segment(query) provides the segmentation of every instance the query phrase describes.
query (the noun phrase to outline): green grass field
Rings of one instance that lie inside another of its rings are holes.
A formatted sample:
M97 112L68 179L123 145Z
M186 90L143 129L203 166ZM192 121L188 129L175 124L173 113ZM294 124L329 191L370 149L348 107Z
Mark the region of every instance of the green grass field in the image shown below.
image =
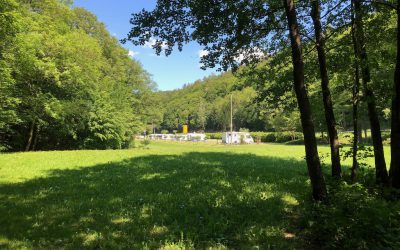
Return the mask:
M0 154L0 248L55 249L142 249L209 248L222 249L226 248L247 249L254 247L262 249L296 249L299 243L295 225L298 207L310 202L310 189L304 158L304 147L269 144L233 146L203 144L158 142L150 144L149 149L94 151L66 151ZM327 147L319 147L324 154L329 151Z

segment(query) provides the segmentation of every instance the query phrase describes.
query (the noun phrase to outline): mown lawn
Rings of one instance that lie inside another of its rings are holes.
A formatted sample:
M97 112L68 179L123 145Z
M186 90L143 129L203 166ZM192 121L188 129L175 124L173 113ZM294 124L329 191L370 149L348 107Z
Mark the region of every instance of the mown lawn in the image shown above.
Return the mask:
M233 146L181 143L158 143L150 144L149 149L17 153L0 155L0 248L69 249L140 249L209 248L222 249L227 248L248 249L253 247L263 249L289 249L298 248L300 240L296 233L295 222L297 208L310 201L310 189L304 159L304 147L272 144ZM321 147L324 153L328 152L328 147Z

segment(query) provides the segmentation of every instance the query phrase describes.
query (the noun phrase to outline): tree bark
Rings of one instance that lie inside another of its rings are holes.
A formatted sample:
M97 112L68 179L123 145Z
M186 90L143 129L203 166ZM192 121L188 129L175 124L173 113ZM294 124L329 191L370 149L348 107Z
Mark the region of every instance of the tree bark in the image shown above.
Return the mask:
M312 9L311 16L313 20L316 41L316 45L318 56L319 65L321 81L321 86L322 90L326 124L327 126L330 145L331 152L332 172L332 176L337 178L341 178L342 170L341 172L340 153L339 154L340 146L336 126L336 122L334 113L333 109L333 105L329 85L329 78L327 68L325 48L325 40L320 19L320 12L321 12L319 0L313 0L312 3Z
M380 124L376 107L376 100L374 94L372 90L369 86L370 78L370 72L367 55L366 46L363 28L362 9L361 0L352 0L354 7L355 16L356 36L356 42L359 49L357 53L361 68L361 72L363 88L365 97L367 102L368 112L369 119L371 127L371 134L374 150L375 159L376 179L377 183L388 184L388 176L384 154L382 139L381 134Z
M36 150L37 143L40 135L40 126L38 125L37 124L36 129L33 142L31 150L34 151Z
M391 158L390 175L393 187L400 188L400 0L398 0L397 3L397 52L396 65L394 77L394 82L392 102L391 123Z
M351 20L352 24L351 31L351 35L354 48L354 54L355 58L354 65L354 72L353 95L352 99L353 111L353 156L352 154L353 160L351 172L351 181L354 183L356 180L358 167L359 167L357 158L358 148L358 141L362 134L359 130L361 128L358 121L358 113L359 95L360 81L359 64L357 55L358 55L357 51L359 51L356 40L356 36L355 34L356 28L354 16L354 10L352 5L351 10Z
M307 165L312 187L313 196L315 200L323 200L326 198L327 194L325 182L321 168L320 160L318 155L314 124L312 117L312 113L304 81L304 64L302 56L301 41L295 8L294 4L294 0L283 0L283 3L286 13L288 24L289 35L291 43L293 64L294 88L299 107L302 127L304 136L306 157Z
M353 90L353 126L354 131L353 134L353 160L351 172L351 178L352 182L355 182L357 177L358 163L357 157L358 149L358 139L359 133L358 129L359 129L358 118L358 114L359 92L360 81L359 76L359 67L357 62L355 62L355 72L355 76Z
M25 149L26 152L30 150L33 138L35 123L35 121L32 121L30 126L28 135L28 139Z

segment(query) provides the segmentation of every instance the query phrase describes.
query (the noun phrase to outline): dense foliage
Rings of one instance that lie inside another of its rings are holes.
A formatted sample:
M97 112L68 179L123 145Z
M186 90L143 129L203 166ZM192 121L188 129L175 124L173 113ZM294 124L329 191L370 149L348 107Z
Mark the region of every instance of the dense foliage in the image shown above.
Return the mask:
M181 89L157 93L161 102L163 103L162 118L157 125L157 128L161 130L167 130L171 132L175 130L181 130L181 125L189 123L191 131L224 131L229 130L230 124L230 100L232 94L234 127L235 129L244 128L249 128L252 130L262 130L266 129L265 125L260 118L259 111L256 102L257 95L254 89L250 87L239 90L235 89L238 79L232 73L228 72L221 75L215 75L199 80L192 84L185 86Z
M25 1L5 0L0 3L0 21L1 25L0 40L0 72L1 76L0 95L0 148L5 150L66 149L89 148L119 148L127 146L136 132L142 130L147 98L154 88L150 79L139 63L130 58L127 51L121 47L117 39L110 35L103 24L98 21L95 15L81 8L72 8L69 2L52 0L38 1Z
M398 225L400 224L399 202L387 200L381 197L381 193L371 189L371 183L365 183L363 180L362 184L349 185L345 183L335 184L331 185L331 195L329 203L322 203L306 204L301 210L301 218L299 222L300 233L304 239L307 248L330 249L398 249L400 246L400 229ZM370 170L362 174L368 176L368 180L373 182L373 174ZM367 184L368 188L363 185Z
M190 124L193 131L221 131L229 130L230 122L230 96L233 96L233 120L234 129L246 128L252 131L301 131L300 116L292 86L292 68L288 63L290 59L290 53L289 49L284 49L272 57L252 66L243 66L233 73L229 72L208 77L173 91L159 92L159 100L163 103L159 120L154 120L157 130L167 130L171 132L178 130L179 125L188 123L188 117L191 116ZM370 13L367 24L369 39L367 43L371 60L370 65L374 69L371 73L372 78L371 85L376 92L379 117L383 131L390 128L390 100L387 95L391 88L394 69L393 64L395 56L395 35L396 21L395 12L387 13ZM352 96L353 78L352 67L354 60L348 57L352 52L350 26L337 30L329 30L327 35L332 37L327 41L328 68L331 77L330 84L338 131L352 131ZM316 130L326 136L327 132L322 101L322 91L319 85L319 80L317 54L311 41L306 41L305 48L306 53L305 62L306 80L314 116ZM361 98L359 112L359 137L368 138L367 131L370 127L368 120L365 98ZM385 26L385 30L378 30L381 25Z

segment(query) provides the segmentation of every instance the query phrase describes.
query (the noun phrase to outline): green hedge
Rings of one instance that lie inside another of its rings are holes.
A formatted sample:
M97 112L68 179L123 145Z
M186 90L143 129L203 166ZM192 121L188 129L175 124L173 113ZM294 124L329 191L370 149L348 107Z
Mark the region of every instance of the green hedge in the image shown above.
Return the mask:
M213 133L204 133L206 134L206 138L209 139L217 139L221 140L222 138L222 134L224 133L220 132L215 132Z
M263 143L285 143L291 145L304 145L304 138L302 132L249 132L256 142L259 137ZM352 140L353 134L350 132L343 132L339 134L339 140L342 145L352 145ZM208 139L217 139L221 140L223 132L216 132L214 133L206 133ZM385 131L382 132L383 144L386 145L390 145L390 133ZM317 134L317 138L318 144L329 144L326 132L323 139ZM367 140L363 139L363 143L370 143L372 138L368 137Z
M250 134L256 142L257 138L260 138L261 142L269 143L274 142L282 143L287 142L293 141L294 140L298 140L303 138L303 134L300 132L250 132ZM217 133L206 133L207 137L207 139L221 139L223 133L219 132L215 132Z

